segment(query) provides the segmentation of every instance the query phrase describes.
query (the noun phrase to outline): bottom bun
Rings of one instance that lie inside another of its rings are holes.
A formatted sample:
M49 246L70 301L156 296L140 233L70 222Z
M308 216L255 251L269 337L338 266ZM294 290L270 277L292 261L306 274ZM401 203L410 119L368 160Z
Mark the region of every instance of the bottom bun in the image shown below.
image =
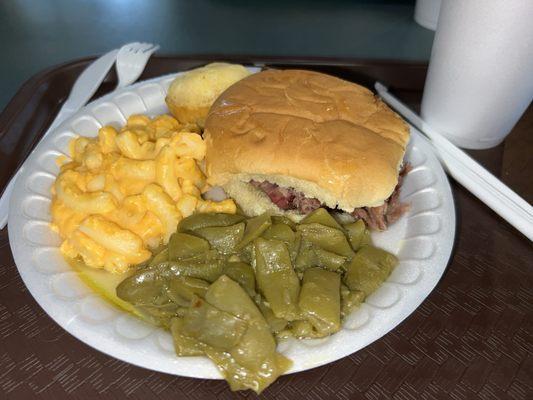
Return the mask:
M282 215L287 217L296 222L298 222L306 216L291 210L285 211L276 206L264 192L256 188L247 182L243 182L237 179L231 180L223 186L224 190L228 196L234 199L234 200L246 215L251 217L259 215L265 212L268 212L272 215Z

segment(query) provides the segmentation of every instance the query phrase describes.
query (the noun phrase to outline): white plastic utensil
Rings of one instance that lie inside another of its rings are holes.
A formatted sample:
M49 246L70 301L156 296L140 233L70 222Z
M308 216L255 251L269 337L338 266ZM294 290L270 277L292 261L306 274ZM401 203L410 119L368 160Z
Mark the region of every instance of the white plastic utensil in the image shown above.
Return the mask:
M148 43L133 42L125 45L118 49L113 50L96 60L85 69L76 81L67 100L59 112L56 118L41 139L45 137L57 127L61 123L84 106L96 91L116 60L116 68L119 81L117 87L120 88L127 86L135 82L139 77L143 71L150 56L159 49L159 45L155 45ZM7 223L9 211L9 204L15 181L17 176L24 165L23 165L11 179L5 189L0 200L0 229L3 229Z
M488 206L522 233L531 241L533 241L533 207L468 155L426 124L420 117L394 96L388 90L382 83L376 81L375 89L382 99L416 127L420 132L430 139L439 158L451 176Z
M75 82L69 96L61 108L55 119L40 140L44 138L66 119L80 109L92 97L115 62L119 50L115 49L102 56L89 65L80 75ZM20 172L24 167L24 163L21 167L13 176L6 187L0 199L0 230L6 226L9 212L9 204L15 181Z
M159 45L155 45L150 43L143 43L136 42L123 46L120 50L117 56L116 67L119 83L118 81L117 89L130 85L137 80L143 71L146 65L148 60L153 53L159 49Z

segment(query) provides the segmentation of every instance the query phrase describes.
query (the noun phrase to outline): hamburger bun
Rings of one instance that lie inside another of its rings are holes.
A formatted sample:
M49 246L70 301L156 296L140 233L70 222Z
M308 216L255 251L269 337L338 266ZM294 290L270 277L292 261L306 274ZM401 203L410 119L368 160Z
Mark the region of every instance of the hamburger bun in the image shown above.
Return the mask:
M194 69L178 76L174 80L171 84L165 100L171 114L183 124L191 123L195 123L203 127L206 116L212 104L215 100L224 90L237 81L251 74L246 68L240 65L221 63L212 63L200 68Z
M369 90L359 85L317 72L298 70L269 70L249 76L229 87L212 105L205 123L204 137L207 145L206 168L209 184L222 186L247 214L255 215L268 210L276 214L282 213L263 192L247 184L250 180L267 181L302 192L308 197L314 197L327 206L350 212L359 207L381 206L392 193L398 181L398 175L409 137L408 125Z

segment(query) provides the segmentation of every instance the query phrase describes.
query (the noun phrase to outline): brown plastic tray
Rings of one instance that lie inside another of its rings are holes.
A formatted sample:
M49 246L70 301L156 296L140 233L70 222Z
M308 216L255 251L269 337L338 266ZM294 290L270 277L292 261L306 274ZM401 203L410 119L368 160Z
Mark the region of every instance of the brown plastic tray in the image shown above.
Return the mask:
M446 273L436 288L418 309L394 330L362 350L329 365L282 377L259 397L267 399L447 399L533 399L533 347L532 343L533 313L533 250L531 243L453 181L458 217L458 226L455 250ZM58 399L62 398L139 399L198 399L256 397L251 392L231 393L224 381L183 378L142 369L112 358L89 347L64 331L42 311L26 289L18 273L9 248L7 229L0 231L0 398L24 399L35 398ZM0 116L0 189L4 186L10 176L50 123L79 73L94 58L88 58L67 63L41 72L25 83ZM427 67L422 64L310 58L200 56L151 58L141 79L187 69L216 60L290 68L298 67L323 71L369 86L377 79L387 84L403 99L414 107L418 107ZM531 107L504 144L492 150L472 152L475 157L531 201L532 189L530 156L533 152L531 133L533 113ZM116 75L111 71L95 98L114 88Z

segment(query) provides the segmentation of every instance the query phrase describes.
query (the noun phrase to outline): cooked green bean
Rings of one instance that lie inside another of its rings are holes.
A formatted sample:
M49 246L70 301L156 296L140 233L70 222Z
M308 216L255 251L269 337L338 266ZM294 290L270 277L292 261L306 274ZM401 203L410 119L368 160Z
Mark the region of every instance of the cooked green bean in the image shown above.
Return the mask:
M183 233L177 232L172 234L168 243L168 260L172 261L180 259L187 258L206 252L210 249L209 243L206 240L199 237Z
M345 317L349 315L353 311L360 306L360 304L364 301L365 293L361 291L357 290L352 291L348 287L343 284L341 287L341 317Z
M255 260L253 251L253 247L254 249L253 243L250 243L238 251L237 255L240 260L249 264L252 264Z
M344 279L345 284L352 290L360 290L367 296L377 289L390 274L392 270L397 263L396 257L384 250L368 246L363 246L358 252L347 267L346 273Z
M257 282L259 289L264 295L276 317L285 319L290 321L296 319L298 315L297 302L300 289L299 280L292 266L289 252L286 245L282 242L275 240L267 240L259 238L254 241L256 262L255 265Z
M196 298L188 309L183 319L182 333L189 337L194 338L208 345L221 350L228 351L235 347L241 340L248 327L247 322L229 313L220 310L199 298Z
M272 333L278 334L284 330L288 326L288 321L282 318L276 317L270 307L266 305L264 301L261 300L255 304L257 304L264 317L271 329Z
M294 336L294 337L302 339L315 338L323 337L323 335L319 334L314 328L310 321L306 320L298 320L291 322L290 331L290 336Z
M241 285L252 298L255 294L255 274L253 268L249 264L242 262L227 262L224 267L223 273L227 276Z
M300 247L295 260L295 267L297 271L304 272L308 267L318 266L333 271L337 271L347 262L347 258L315 246L310 242L306 242L304 241Z
M169 276L184 276L201 279L210 282L214 281L223 274L224 260L218 258L207 257L200 259L192 258L174 261L170 261L159 265L161 269L166 269L168 270L164 273Z
M281 223L275 223L270 226L262 235L263 239L275 240L279 240L285 242L289 247L293 244L295 240L295 232L288 225Z
M178 276L176 277L172 277L168 279L167 288L167 295L176 303L185 302L188 307L195 296L204 298L210 283L203 280L186 276Z
M206 301L221 310L238 317L248 322L248 327L239 344L228 352L231 357L223 356L220 352L206 351L207 355L221 368L232 388L250 388L258 392L262 390L290 367L290 361L276 352L276 344L269 327L260 311L244 290L236 282L225 276L223 276L211 285L206 295Z
M318 268L308 268L304 273L299 302L299 307L303 316L311 323L318 334L324 336L337 332L340 328L340 275L334 272L328 271Z
M149 265L150 266L156 265L169 260L168 253L169 255L169 251L168 247L166 247L154 256L150 262Z
M306 269L310 267L315 266L316 255L314 251L314 246L310 242L306 242L302 240L294 262L296 271L302 272Z
M170 330L173 338L174 346L175 351L178 356L197 356L204 355L204 352L206 345L202 343L195 339L191 338L187 336L183 333L183 323L184 323L182 318L172 318L170 325Z
M244 234L245 224L241 222L237 224L228 226L214 226L199 228L194 231L195 234L200 236L207 240L211 246L223 254L230 254L235 250L237 245L241 242Z
M238 248L242 248L257 238L266 230L272 225L271 219L269 214L265 213L247 220L246 225L244 236L238 246Z
M291 259L292 262L296 269L298 269L298 265L297 267L296 262L301 248L303 248L302 245L302 236L300 232L295 232L295 237L294 241L290 247L289 245L289 251Z
M184 315L188 307L181 306L174 303L169 303L169 304L158 306L151 306L145 305L136 307L143 312L143 315L147 316L148 320L153 323L162 327L169 328L170 322L173 318Z
M360 305L389 275L397 262L397 258L383 250L370 246L370 234L361 220L341 226L325 209L317 209L298 225L285 217L262 215L248 219L240 215L220 214L196 214L182 220L166 246L119 284L116 290L118 298L131 303L143 318L171 330L177 355L186 356L206 355L218 366L233 390L252 389L259 393L290 367L291 362L276 351L276 337L318 338L335 333L341 328L341 321Z
M271 216L272 223L275 224L283 224L287 225L292 229L294 230L295 229L297 224L288 218L284 216Z
M166 284L165 279L161 274L157 267L148 267L132 275L124 280L117 286L116 291L117 296L123 300L128 302L136 306L147 305L152 306L156 306L169 303L170 301L166 291Z
M300 223L303 224L309 224L314 223L319 224L336 229L343 230L341 226L325 208L319 208L314 211L306 216Z
M365 240L365 236L369 235L369 232L365 225L364 220L358 220L356 222L344 225L344 227L348 235L349 240L351 245L353 249L357 251L363 244Z
M218 227L234 225L245 220L244 216L237 214L213 213L205 213L203 214L194 214L183 219L178 226L178 231L181 232L194 231L201 228L212 227Z
M354 254L342 230L337 229L327 226L315 223L311 223L309 224L302 224L297 227L297 231L301 232L303 241L307 241L318 247L345 257L351 258Z
M331 271L337 271L347 262L347 258L328 251L321 248L316 248L313 250L315 255L314 265L327 269Z

